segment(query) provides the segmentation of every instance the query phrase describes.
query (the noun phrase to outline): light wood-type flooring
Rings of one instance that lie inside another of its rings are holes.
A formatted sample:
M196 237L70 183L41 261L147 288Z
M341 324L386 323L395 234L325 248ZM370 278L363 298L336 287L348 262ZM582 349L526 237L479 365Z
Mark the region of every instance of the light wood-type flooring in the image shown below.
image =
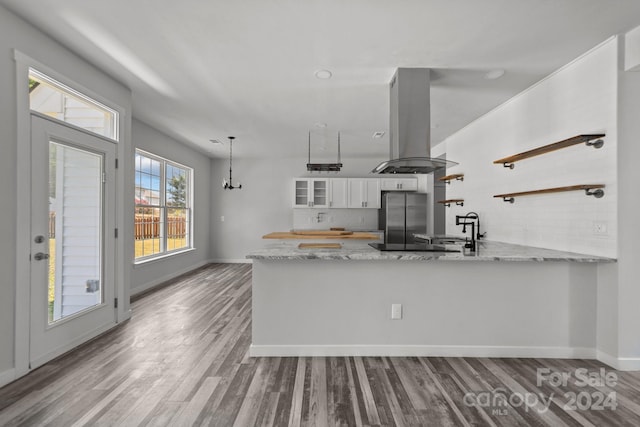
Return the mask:
M324 426L403 426L418 425L449 426L530 426L605 426L640 426L640 373L617 372L595 361L544 359L339 357L315 358L249 358L248 350L250 342L251 266L244 264L211 264L133 301L133 318L114 330L52 362L0 390L0 426L235 426L307 425ZM601 373L609 375L608 384L582 385L583 373L598 381ZM536 372L547 372L538 386ZM552 381L570 375L565 385ZM573 394L575 410L571 410Z

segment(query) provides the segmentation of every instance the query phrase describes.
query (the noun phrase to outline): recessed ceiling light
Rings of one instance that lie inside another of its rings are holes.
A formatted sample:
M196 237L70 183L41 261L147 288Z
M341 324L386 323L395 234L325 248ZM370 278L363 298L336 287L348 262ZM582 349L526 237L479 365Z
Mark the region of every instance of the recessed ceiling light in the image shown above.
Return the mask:
M377 131L373 133L372 138L375 139L379 139L383 137L385 133L384 131Z
M333 76L332 75L331 71L324 69L322 69L315 72L315 74L316 78L321 79L329 79Z
M491 70L484 75L485 80L486 79L491 80L497 79L501 77L505 74L505 70L503 69L493 69L495 70Z

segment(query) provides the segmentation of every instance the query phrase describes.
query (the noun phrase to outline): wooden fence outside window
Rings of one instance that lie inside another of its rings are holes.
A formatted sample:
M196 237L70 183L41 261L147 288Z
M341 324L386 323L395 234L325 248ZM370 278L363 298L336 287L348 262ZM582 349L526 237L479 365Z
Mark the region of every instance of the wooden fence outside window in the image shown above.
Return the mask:
M161 223L159 216L140 215L136 215L134 225L134 236L135 240L151 239L160 237ZM173 217L169 216L167 219L166 233L168 238L184 238L187 234L187 220L183 217ZM55 225L56 217L55 212L49 212L49 223L48 232L51 239L55 238Z

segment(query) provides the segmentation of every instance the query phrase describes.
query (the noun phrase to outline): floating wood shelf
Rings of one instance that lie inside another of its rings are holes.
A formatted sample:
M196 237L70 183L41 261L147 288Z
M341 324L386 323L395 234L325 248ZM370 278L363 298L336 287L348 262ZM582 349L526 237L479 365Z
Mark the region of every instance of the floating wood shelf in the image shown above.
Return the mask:
M497 164L501 164L505 167L512 169L515 167L514 163L521 160L555 151L567 147L582 143L595 148L601 148L604 143L601 138L605 136L605 134L587 134L576 136L554 143L540 147L524 152L496 160L492 163ZM590 142L595 139L596 141Z
M450 184L452 180L456 180L463 181L464 179L464 174L452 174L450 175L445 176L438 178L440 179L437 180L447 182L445 183Z
M495 195L492 197L497 198L502 198L506 202L514 203L516 197L532 195L552 193L584 190L586 195L593 196L597 198L600 198L604 196L604 189L605 185L601 184L589 184L585 185L579 185L560 187L528 191Z
M464 204L464 199L447 199L449 200L445 200L437 201L437 203L443 204L447 207L449 207L454 203L458 206L463 206Z

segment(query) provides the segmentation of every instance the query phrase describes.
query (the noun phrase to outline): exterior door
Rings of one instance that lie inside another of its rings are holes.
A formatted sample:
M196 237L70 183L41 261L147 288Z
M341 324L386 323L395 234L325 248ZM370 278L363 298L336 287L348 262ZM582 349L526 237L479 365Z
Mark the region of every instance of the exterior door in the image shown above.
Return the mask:
M38 114L31 114L32 187L31 192L31 244L30 351L30 368L35 368L116 325L114 273L115 275L115 143L81 130L52 121Z

